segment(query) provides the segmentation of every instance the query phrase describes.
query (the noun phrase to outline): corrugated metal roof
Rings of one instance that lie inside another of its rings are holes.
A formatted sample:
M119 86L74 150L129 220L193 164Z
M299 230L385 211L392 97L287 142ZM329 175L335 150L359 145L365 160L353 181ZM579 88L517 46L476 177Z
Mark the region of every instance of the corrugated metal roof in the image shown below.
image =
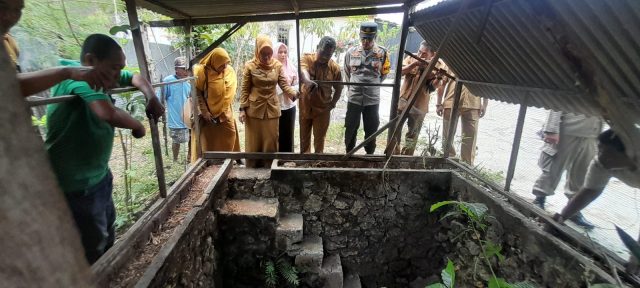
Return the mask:
M475 0L462 16L460 25L441 55L443 59L461 79L475 81L548 89L554 91L536 92L526 92L513 89L488 87L483 85L467 85L471 92L479 96L511 103L521 103L528 94L528 105L561 111L607 116L618 131L624 131L628 139L638 147L640 143L640 132L634 124L640 122L640 0L603 1L599 0ZM450 0L411 14L412 21L423 38L438 47L454 18L461 4L462 0Z
M301 12L310 11L374 7L385 5L401 4L405 2L404 0L343 0L339 1L331 0L276 0L272 1L258 0L224 0L220 1L202 0L137 0L138 5L151 10L171 17L175 19L192 18L218 17L225 16L248 15L282 13L294 11L294 2L297 4Z

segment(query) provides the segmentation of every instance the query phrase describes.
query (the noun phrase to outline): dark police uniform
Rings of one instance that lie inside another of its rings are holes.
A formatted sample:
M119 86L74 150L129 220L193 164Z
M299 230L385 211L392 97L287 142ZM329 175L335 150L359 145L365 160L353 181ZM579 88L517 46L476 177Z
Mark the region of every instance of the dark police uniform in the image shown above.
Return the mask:
M349 86L348 93L348 104L345 122L345 141L346 151L350 151L355 147L358 128L359 130L361 114L364 127L365 135L365 139L377 131L379 124L379 117L378 113L380 100L380 86ZM386 49L374 43L370 50L366 50L360 45L349 49L346 54L344 65L345 73L349 82L380 84L384 80L390 69L390 61ZM377 24L372 22L366 22L361 24L360 31L360 37L374 39L377 33ZM365 145L366 154L373 154L375 150L375 140Z

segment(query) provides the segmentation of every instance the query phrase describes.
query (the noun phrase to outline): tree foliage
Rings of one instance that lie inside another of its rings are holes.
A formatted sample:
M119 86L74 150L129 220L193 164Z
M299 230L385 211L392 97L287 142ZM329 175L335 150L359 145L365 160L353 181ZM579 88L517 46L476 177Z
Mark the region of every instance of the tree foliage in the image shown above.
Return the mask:
M27 35L36 38L45 43L52 45L55 50L53 54L63 58L76 59L79 57L81 47L75 39L74 34L76 35L80 42L89 35L95 33L103 33L107 34L111 26L113 26L113 20L108 12L110 10L113 14L114 8L111 2L99 2L89 3L77 1L67 0L64 10L61 1L32 0L30 1L25 1L25 8L21 19L17 26L25 31ZM65 20L69 17L69 23Z

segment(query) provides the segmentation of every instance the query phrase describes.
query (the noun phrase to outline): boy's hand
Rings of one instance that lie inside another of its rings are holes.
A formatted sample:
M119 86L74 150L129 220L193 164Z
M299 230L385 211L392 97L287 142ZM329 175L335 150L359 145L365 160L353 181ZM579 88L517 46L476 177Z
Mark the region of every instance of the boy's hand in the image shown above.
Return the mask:
M159 118L163 115L164 115L164 108L160 102L157 97L151 97L147 104L146 109L146 113L148 118L152 119L157 122Z
M132 136L136 138L140 138L144 137L146 133L145 128L142 124L143 123L139 123L138 127L132 129Z
M84 81L88 83L92 89L97 90L107 90L116 87L117 79L105 72L97 70L92 67L88 66L82 66L78 67L64 67L68 74L68 79L79 81Z

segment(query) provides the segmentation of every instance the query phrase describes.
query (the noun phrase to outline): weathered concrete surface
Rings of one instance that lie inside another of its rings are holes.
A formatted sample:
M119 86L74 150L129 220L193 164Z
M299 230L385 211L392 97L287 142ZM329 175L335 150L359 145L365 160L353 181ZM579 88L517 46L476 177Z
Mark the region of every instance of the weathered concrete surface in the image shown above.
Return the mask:
M229 198L236 199L269 198L275 196L271 183L270 178L271 173L270 169L262 168L240 168L232 170L228 179L230 189L229 190Z
M295 260L295 264L301 271L306 272L319 272L322 265L324 256L323 239L318 236L307 236L300 245L299 249L296 253Z
M324 282L323 288L343 288L343 282L344 278L343 269L341 263L340 256L334 254L326 257L323 261L321 276Z
M361 284L359 275L357 274L351 273L347 273L344 278L343 287L346 288L362 288L362 284ZM425 287L423 286L424 287L419 287L421 288Z
M278 222L278 199L256 199L228 200L220 211L220 228L222 261L224 271L223 286L228 287L258 287L264 284L264 263L269 260L275 260L279 254L275 247L275 235Z
M276 247L281 250L290 250L293 244L299 242L303 240L303 215L298 213L294 213L280 217L276 231Z

